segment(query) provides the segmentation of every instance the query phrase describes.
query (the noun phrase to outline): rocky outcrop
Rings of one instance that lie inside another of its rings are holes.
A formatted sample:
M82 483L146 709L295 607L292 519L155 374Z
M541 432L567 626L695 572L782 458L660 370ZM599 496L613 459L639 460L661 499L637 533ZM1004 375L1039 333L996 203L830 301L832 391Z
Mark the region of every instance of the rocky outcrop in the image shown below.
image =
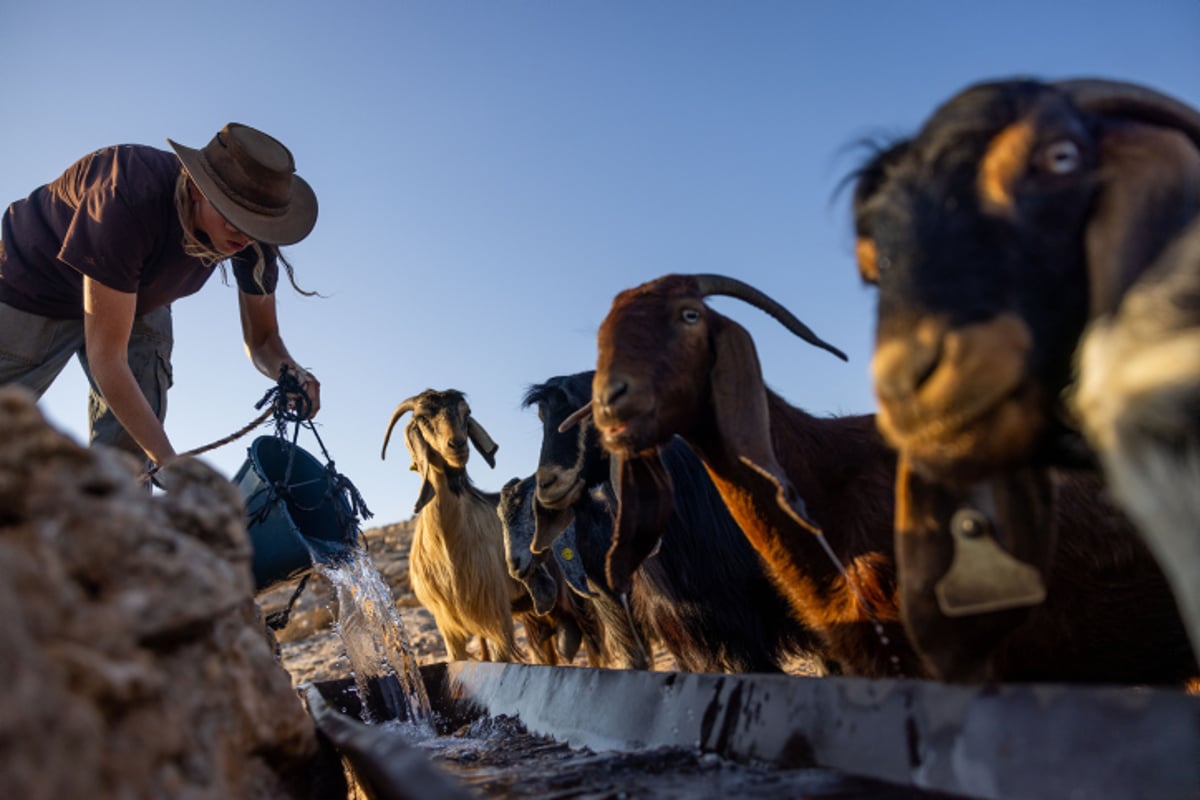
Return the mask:
M330 781L311 720L275 654L275 644L256 605L242 502L231 482L198 460L182 459L163 476L169 491L152 494L136 480L132 460L114 450L85 448L49 427L27 391L11 387L0 390L0 688L0 796L26 798L279 798L329 796Z

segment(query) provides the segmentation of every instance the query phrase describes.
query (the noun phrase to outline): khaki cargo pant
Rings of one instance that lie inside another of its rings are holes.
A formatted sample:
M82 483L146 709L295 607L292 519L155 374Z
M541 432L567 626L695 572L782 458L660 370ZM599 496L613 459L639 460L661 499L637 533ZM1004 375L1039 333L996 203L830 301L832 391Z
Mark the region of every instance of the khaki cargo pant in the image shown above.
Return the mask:
M28 387L41 397L73 356L77 356L90 385L88 403L89 443L115 446L149 462L142 450L120 424L99 391L91 374L85 348L83 320L53 320L0 303L0 385L19 384ZM172 319L169 305L135 318L129 342L128 361L136 381L160 421L165 420L168 390L172 384L171 354L173 343Z

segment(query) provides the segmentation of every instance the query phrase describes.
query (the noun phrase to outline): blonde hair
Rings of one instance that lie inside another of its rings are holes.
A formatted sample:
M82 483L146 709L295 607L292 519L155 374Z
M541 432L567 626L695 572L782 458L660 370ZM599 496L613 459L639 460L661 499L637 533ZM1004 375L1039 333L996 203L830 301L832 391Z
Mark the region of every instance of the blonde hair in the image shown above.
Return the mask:
M189 190L192 181L186 169L181 169L174 192L174 203L182 226L182 249L186 255L197 258L208 267L220 266L223 281L228 285L228 277L225 262L229 257L212 249L199 240L195 234L195 203ZM259 289L265 292L264 278L266 263L263 244L253 240L251 244L256 254L256 261L253 272L254 280ZM289 281L297 292L306 296L312 296L319 293L302 289L295 281L293 268L280 251L275 247L276 261L283 266Z

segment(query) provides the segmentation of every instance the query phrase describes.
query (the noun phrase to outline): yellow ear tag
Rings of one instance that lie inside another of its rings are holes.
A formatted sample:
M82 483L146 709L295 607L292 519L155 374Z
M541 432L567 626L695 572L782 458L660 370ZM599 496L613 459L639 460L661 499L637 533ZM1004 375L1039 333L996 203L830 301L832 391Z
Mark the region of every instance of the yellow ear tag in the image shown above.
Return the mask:
M1038 570L1014 557L1001 548L992 534L992 523L984 513L972 508L958 509L951 520L950 527L955 543L955 552L949 569L934 587L940 610L950 618L1037 605L1044 601L1046 594L1045 584Z
M572 548L568 547L563 547L559 552L560 557L564 560L569 561L574 560L574 553Z

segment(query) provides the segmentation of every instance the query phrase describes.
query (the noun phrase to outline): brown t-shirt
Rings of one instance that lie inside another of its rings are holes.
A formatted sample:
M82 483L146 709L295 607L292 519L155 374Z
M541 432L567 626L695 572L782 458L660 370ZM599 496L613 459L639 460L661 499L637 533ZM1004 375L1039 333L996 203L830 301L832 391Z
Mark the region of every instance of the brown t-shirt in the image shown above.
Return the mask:
M142 145L120 145L97 150L74 163L58 179L33 191L27 198L12 203L3 216L0 249L0 301L25 311L56 319L79 319L83 317L82 296L83 274L116 291L136 293L138 316L200 290L215 269L182 251L183 231L174 203L174 189L182 165L173 153ZM257 255L252 246L233 256L231 264L239 289L253 295L273 292L278 281L275 248L263 244L266 268L261 289L252 277Z

